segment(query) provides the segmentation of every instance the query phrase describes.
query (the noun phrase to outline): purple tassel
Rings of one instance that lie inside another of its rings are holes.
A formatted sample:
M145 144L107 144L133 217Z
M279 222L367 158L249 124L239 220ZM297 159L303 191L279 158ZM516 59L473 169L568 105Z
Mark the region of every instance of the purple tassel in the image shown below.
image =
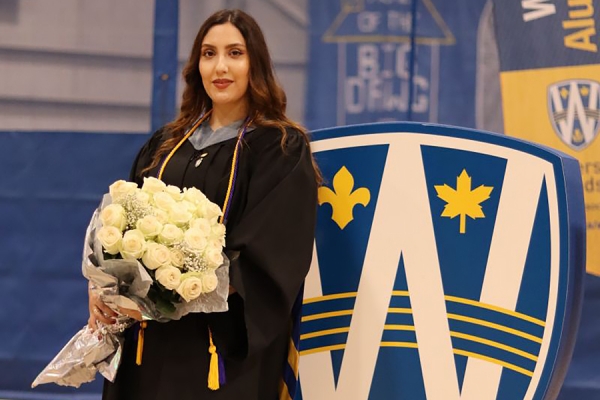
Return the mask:
M219 354L218 360L219 378L219 384L220 386L225 384L226 382L225 368L223 356Z

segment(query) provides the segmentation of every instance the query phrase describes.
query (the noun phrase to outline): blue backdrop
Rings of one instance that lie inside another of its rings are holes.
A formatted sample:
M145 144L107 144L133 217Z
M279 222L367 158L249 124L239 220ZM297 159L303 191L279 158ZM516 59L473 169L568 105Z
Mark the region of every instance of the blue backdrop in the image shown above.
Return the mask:
M61 393L56 396L34 397L26 392L37 375L73 335L87 323L87 285L80 268L85 228L102 195L114 180L127 177L131 162L147 135L123 135L70 132L0 132L0 225L2 232L0 270L0 322L0 398L45 398L66 399L65 393L76 393L75 398L86 398L85 393L96 393L100 391L100 380L76 392L53 385L42 385L31 393Z

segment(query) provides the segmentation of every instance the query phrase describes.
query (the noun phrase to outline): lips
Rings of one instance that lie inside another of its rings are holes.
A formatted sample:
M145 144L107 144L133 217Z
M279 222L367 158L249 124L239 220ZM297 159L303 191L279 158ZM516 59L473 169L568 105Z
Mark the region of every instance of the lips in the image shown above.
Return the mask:
M224 89L228 87L233 81L226 79L217 79L212 82L214 86L218 88L219 89Z

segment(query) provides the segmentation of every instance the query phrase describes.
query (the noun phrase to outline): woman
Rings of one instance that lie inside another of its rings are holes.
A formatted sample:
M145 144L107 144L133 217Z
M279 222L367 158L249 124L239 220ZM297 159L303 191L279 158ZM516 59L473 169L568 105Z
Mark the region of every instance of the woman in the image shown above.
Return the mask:
M122 362L114 383L105 382L103 400L166 399L246 399L265 400L278 398L281 378L287 359L292 323L292 307L300 292L311 261L317 198L317 187L320 176L311 155L306 132L285 116L286 97L275 80L270 56L261 30L250 16L239 10L222 10L209 17L199 30L188 62L184 69L185 87L181 109L177 119L154 134L141 150L133 164L131 179L141 184L144 176L160 176L167 184L201 189L211 201L224 206L227 200L227 236L226 253L231 260L229 311L224 313L190 314L177 321L165 323L149 322L144 331L143 360L140 366L135 363L137 343L134 330L127 331ZM224 364L226 383L216 391L206 387L210 361L209 346L209 330ZM97 298L90 297L90 324L94 327L96 320L109 322L101 311L110 312ZM227 196L231 175L233 183L231 196Z

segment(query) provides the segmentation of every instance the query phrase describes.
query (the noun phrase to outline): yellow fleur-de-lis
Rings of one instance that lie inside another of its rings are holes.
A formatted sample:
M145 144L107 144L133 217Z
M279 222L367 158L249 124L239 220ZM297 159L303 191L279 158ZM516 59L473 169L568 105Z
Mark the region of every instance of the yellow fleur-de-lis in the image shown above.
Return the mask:
M336 174L333 179L333 192L330 188L323 186L318 189L318 199L319 205L329 203L332 207L332 218L342 230L354 219L353 214L353 209L355 205L360 204L366 207L370 201L370 192L366 187L359 188L353 191L354 185L354 178L344 165Z

